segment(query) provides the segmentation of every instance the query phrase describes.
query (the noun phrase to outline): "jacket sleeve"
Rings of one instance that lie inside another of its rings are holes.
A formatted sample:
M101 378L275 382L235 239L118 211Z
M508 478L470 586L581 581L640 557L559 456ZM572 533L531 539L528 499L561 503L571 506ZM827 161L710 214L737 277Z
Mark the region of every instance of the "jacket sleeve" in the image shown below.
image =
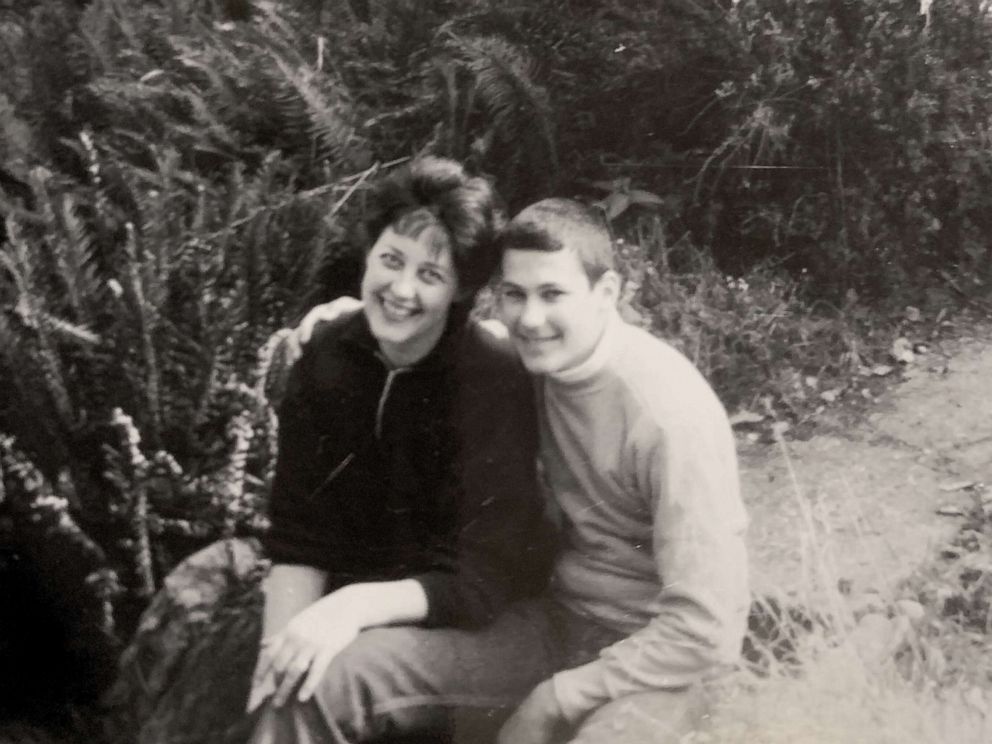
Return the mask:
M429 626L477 627L491 621L508 602L542 591L548 580L554 546L554 533L545 517L537 476L538 435L532 383L524 371L504 358L501 362L482 370L477 366L465 370L456 407L460 457L453 490L457 505L458 529L449 566L417 576L428 597L429 613L424 623Z
M601 652L598 660L554 675L553 686L564 716L573 723L605 703L635 692L684 687L701 680L739 657L750 602L745 544L746 517L740 497L734 440L722 408L714 399L713 404L678 412L662 427L636 438L636 480L639 490L650 498L653 523L653 549L662 587L656 601L657 611L647 625Z
M286 378L285 391L279 409L279 427L277 459L274 479L269 498L270 528L264 539L265 550L273 562L308 565L324 568L325 557L323 547L325 541L315 527L309 497L319 486L322 474L315 468L319 439L316 427L314 407L309 400L311 359L307 353L290 368Z

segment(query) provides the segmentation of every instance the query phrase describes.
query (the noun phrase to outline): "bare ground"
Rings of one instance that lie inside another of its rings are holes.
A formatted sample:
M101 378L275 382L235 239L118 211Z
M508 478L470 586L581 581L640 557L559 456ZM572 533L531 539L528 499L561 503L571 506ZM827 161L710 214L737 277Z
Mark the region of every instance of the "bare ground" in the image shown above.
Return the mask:
M960 519L936 514L938 509L968 503L967 483L992 481L992 328L984 324L921 356L905 370L905 380L882 393L867 412L826 413L812 439L768 444L740 443L744 497L752 520L749 536L754 587L759 591L804 597L817 567L825 567L828 583L843 582L853 592L879 591L886 594L930 557L954 534ZM810 518L826 538L810 545Z

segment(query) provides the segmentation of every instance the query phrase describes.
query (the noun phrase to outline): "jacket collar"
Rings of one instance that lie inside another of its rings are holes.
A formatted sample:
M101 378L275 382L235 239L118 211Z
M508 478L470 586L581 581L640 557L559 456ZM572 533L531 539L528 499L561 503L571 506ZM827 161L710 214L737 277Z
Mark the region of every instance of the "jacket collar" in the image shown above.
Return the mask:
M411 365L406 369L427 370L448 368L454 364L457 356L456 352L464 336L468 322L455 306L453 308L443 334L431 351L417 363ZM365 313L358 311L344 323L339 339L341 343L348 347L360 350L364 353L378 357L387 367L391 366L383 356L377 340L371 332Z

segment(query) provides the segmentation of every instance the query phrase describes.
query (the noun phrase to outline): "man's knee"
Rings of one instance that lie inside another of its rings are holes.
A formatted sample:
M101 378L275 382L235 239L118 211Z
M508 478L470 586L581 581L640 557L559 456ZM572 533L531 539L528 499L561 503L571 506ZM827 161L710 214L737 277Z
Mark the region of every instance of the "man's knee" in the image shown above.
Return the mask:
M698 729L703 722L709 709L706 696L698 687L691 687L684 690L644 692L620 698L605 705L592 713L582 722L569 742L575 744L675 744L688 733Z

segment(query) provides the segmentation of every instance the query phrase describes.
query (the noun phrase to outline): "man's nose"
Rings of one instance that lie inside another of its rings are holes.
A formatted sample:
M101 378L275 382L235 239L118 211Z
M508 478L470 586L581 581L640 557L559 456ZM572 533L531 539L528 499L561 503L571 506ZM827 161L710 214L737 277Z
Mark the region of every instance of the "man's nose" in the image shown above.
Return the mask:
M526 328L539 328L545 323L545 312L543 307L540 302L530 299L525 304L519 319L520 324Z

